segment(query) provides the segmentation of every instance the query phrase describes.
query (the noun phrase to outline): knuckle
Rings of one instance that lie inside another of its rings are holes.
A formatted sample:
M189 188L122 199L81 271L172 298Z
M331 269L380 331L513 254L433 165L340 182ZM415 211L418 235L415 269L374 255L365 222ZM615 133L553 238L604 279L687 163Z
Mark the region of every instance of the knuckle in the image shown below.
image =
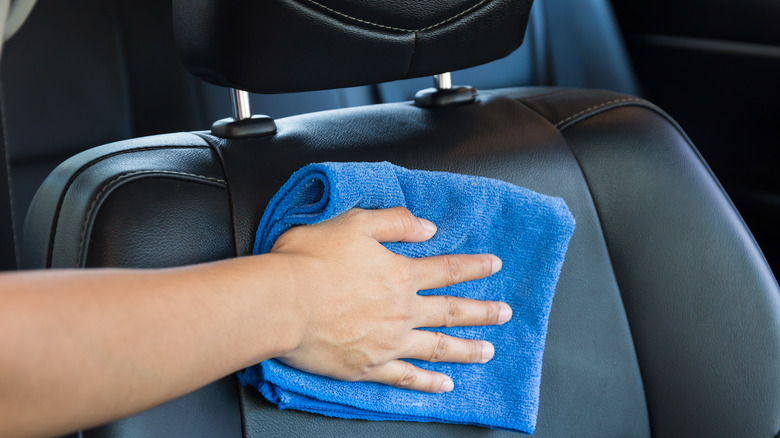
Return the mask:
M484 307L486 307L485 312L485 323L490 324L494 324L498 322L499 318L500 309L498 304L494 303L490 303Z
M417 380L417 373L414 368L411 364L406 363L402 372L398 377L393 380L393 386L401 388L408 388L415 384Z
M356 364L348 368L350 372L341 380L352 381L368 381L373 380L377 369L382 363L379 361L369 359L371 358L366 358L362 363Z
M481 272L482 276L488 276L492 273L493 269L493 263L492 259L487 257L483 257L480 264Z
M444 360L447 356L450 346L448 340L446 336L440 333L435 333L436 340L434 348L432 351L428 361L431 362L439 362Z
M448 255L444 257L444 264L445 274L451 283L455 284L461 282L462 277L463 278L465 267L462 261L456 257Z
M365 366L360 368L357 372L355 376L355 381L364 381L373 380L376 368L373 366Z
M433 393L438 392L439 388L441 388L442 384L442 379L438 378L433 378L426 386L426 391L429 392Z
M457 325L462 318L463 313L463 309L459 301L450 296L446 296L445 299L447 303L447 312L444 323L444 327L452 327Z
M344 219L350 222L355 226L360 228L368 226L371 220L371 216L369 211L361 209L353 209L344 214Z
M402 207L398 207L394 212L396 221L401 230L406 234L409 234L415 232L417 228L417 220L408 209Z
M481 343L472 341L468 343L468 355L469 361L473 363L477 363L482 361L482 355L483 347Z

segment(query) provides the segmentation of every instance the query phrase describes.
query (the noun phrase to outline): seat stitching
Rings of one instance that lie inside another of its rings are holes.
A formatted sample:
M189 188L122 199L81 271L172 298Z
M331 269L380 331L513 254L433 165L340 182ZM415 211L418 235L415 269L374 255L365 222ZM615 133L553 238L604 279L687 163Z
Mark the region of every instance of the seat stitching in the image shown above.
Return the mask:
M381 28L403 32L420 32L432 29L441 25L445 24L471 12L486 3L491 0L482 0L468 8L458 13L435 24L419 29L407 29L390 26L372 22L366 20L351 16L347 14L331 8L320 3L314 0L303 0L337 15L356 21L360 23Z
M132 149L118 150L106 155L94 158L88 162L81 165L73 172L64 185L56 205L52 223L51 234L53 237L59 219L59 215L64 197L64 195L78 176L92 166L105 160L113 157L131 153L170 149L210 149L209 145L188 145L186 146L153 146L137 147ZM49 267L51 263L53 246L51 238L47 247L46 266Z
M566 89L564 90L557 90L537 95L527 97L523 97L518 100L525 102L539 100L553 96L570 92L571 90Z
M646 102L642 99L636 98L625 98L621 99L613 100L594 106L588 108L575 114L568 117L554 124L555 128L560 128L561 126L574 119L587 114L587 113L595 111L603 108L607 106L620 103L631 102Z
M225 180L192 173L166 170L141 170L125 173L115 178L105 185L96 195L90 204L82 226L78 255L80 261L83 256L86 239L86 234L90 219L96 206L98 201L103 197L108 190L123 180L133 176L146 173L155 174L168 174L194 177L213 181L225 185L227 184Z

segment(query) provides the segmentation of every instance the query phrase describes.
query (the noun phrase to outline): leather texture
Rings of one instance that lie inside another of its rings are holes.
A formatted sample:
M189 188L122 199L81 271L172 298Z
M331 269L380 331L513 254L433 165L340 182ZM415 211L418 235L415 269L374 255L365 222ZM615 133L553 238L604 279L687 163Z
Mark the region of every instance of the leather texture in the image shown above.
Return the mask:
M174 27L177 44L185 64L192 73L214 84L255 92L270 93L305 91L357 86L429 75L475 66L507 56L521 44L533 0L440 0L432 2L359 2L347 0L272 0L260 2L236 0L175 0L174 5Z
M42 187L58 187L57 191L42 188L36 195L25 223L24 248L21 265L39 268L84 267L87 259L87 250L95 243L88 241L98 211L108 195L114 190L131 181L140 181L150 178L170 178L191 182L196 185L210 185L215 190L224 190L224 183L220 168L213 163L212 153L205 142L193 134L179 134L144 138L127 142L120 142L103 146L86 151L66 161L47 177ZM146 255L151 258L148 262L158 265L166 251L159 253L153 251ZM63 210L83 212L79 217L61 214ZM117 251L132 251L131 247L113 249ZM194 254L198 252L198 248L191 248L186 251ZM154 202L139 204L156 208ZM168 192L159 192L161 197Z
M45 182L33 206L46 220L28 223L28 235L38 235L41 249L24 258L32 267L121 266L166 266L249 254L254 231L267 201L292 172L308 162L330 160L386 160L412 168L450 171L498 178L566 199L578 223L553 303L543 369L537 437L580 436L775 436L780 427L780 290L751 235L706 165L676 124L654 106L639 99L615 93L538 87L481 93L475 104L443 110L425 110L406 103L376 105L278 119L278 134L258 139L225 141L203 133L158 136L105 146L75 157ZM87 433L91 436L131 437L136 436L296 436L502 436L510 433L453 425L342 420L277 409L253 390L236 388L230 379L160 407ZM52 253L49 265L41 265L48 250ZM122 178L136 171L144 177Z

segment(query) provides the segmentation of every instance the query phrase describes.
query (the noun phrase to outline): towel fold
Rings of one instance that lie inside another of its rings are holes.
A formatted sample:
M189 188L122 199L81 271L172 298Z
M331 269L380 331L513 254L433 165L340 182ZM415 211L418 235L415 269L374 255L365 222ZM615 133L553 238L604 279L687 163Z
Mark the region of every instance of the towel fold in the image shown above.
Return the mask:
M325 163L309 165L296 172L270 202L261 220L256 239L254 253L267 253L282 233L296 225L317 223L334 217L354 207L372 209L404 206L417 216L431 220L438 226L438 233L426 243L385 243L391 251L410 257L465 253L492 253L503 259L503 270L490 277L437 290L421 291L420 295L441 294L477 299L505 301L513 308L513 320L501 326L440 328L434 330L457 337L488 340L496 346L495 357L486 364L430 363L410 359L416 366L450 375L455 383L455 390L444 394L426 394L373 383L344 382L299 371L275 360L267 360L238 374L242 384L255 386L269 400L283 409L295 409L344 418L454 423L533 433L537 418L543 352L549 313L555 288L575 222L564 201L497 180L441 172L415 171L383 163Z

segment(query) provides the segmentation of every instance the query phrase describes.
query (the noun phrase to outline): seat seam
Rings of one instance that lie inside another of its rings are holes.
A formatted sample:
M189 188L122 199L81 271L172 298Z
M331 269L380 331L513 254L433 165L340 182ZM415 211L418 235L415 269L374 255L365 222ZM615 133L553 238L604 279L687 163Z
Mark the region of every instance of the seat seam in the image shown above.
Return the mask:
M137 175L148 174L158 174L173 175L193 177L198 179L211 181L226 186L227 184L225 180L192 173L166 170L158 170L151 169L147 170L143 170L127 172L114 178L105 185L94 197L87 211L82 227L78 255L79 264L84 258L85 252L85 243L87 239L87 230L95 209L99 200L112 188L124 180Z
M468 8L435 24L419 29L407 29L376 23L355 17L321 4L314 0L298 0L307 2L327 11L337 15L363 24L390 30L402 32L420 32L430 30L461 17L469 13L492 0L482 0Z
M567 89L563 89L561 90L557 90L548 92L541 94L525 97L519 98L523 102L534 101L565 93L571 91Z
M65 196L70 187L76 179L80 175L90 167L107 159L125 154L165 149L210 149L209 145L190 145L188 146L149 146L130 149L117 151L112 153L95 158L80 166L73 172L64 185L56 205L51 226L50 235L53 236L56 234L56 228L59 221L59 216ZM53 247L51 239L49 240L46 258L46 267L51 265Z
M631 102L640 103L646 103L645 99L635 98L625 98L621 99L617 99L605 102L601 104L589 107L577 113L560 120L554 124L555 127L560 129L564 125L569 122L577 118L590 115L594 113L611 105L616 105L622 103L627 103Z
M643 103L652 106L650 102L636 98L614 99L591 107L565 118L554 125L577 165L589 194L600 232L606 250L612 278L620 296L620 303L631 340L634 356L642 387L642 394L644 398L646 414L648 418L648 424L652 435L652 425L650 421L650 408L643 369L639 358L635 335L630 323L622 289L618 280L610 245L603 227L602 214L595 202L591 183L578 155L574 151L569 140L563 131L567 128L589 117L618 107L609 107L609 105L616 105L630 100L637 103ZM525 107L552 123L545 115L525 103L523 99L518 99ZM578 117L582 118L561 129L561 125L573 120ZM570 90L559 90L563 93ZM559 94L554 92L547 95Z

